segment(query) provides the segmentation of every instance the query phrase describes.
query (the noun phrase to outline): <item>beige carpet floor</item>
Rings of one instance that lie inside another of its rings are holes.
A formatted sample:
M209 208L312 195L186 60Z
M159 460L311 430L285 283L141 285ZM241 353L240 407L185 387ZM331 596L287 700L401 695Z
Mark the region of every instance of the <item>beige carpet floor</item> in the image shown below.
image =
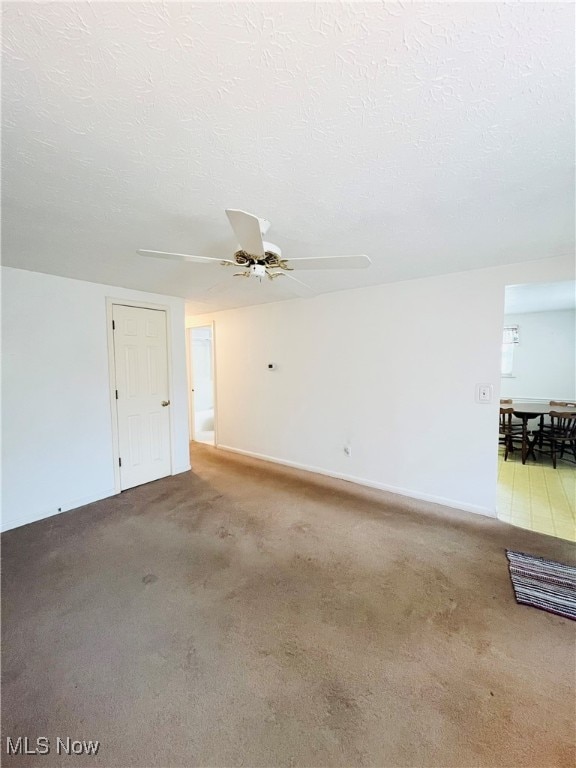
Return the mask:
M3 534L3 753L7 736L25 735L100 740L97 757L35 756L2 757L4 766L185 766L379 766L481 768L491 766L558 768L574 766L575 622L515 604L507 570L505 547L574 563L575 545L493 520L247 459L200 446L193 452L194 471L135 488L116 497Z

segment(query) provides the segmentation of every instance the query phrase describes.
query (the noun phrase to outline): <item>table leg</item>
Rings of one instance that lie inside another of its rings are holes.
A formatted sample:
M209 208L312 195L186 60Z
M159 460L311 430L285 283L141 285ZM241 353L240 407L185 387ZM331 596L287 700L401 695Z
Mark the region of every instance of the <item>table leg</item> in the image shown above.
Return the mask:
M537 458L535 454L535 449L537 438L533 437L532 441L528 440L528 448L526 458L532 457L536 462Z
M528 432L527 428L528 418L527 416L522 416L522 462L523 466L526 462L528 445Z

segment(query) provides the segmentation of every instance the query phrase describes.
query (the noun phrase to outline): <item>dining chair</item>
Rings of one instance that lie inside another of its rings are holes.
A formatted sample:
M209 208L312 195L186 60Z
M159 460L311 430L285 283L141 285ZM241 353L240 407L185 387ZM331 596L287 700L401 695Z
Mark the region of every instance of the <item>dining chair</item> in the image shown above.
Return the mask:
M550 431L551 427L551 421L548 415L542 415L540 418L539 427L538 444L541 449L544 435ZM576 403L565 401L550 400L549 403L550 407L557 408L571 408L576 407Z
M560 458L563 458L566 449L571 449L576 463L576 413L565 412L553 410L549 412L550 420L549 428L539 434L538 439L538 446L541 451L544 444L550 445L550 450L554 469L557 465L557 458L558 448L560 451Z
M500 405L508 406L513 404L513 398L500 398ZM522 427L522 420L515 416L512 416L512 425Z
M514 451L514 440L522 442L522 424L517 424L512 422L514 411L513 407L500 407L499 436L499 444L504 444L504 460L507 461L508 455Z

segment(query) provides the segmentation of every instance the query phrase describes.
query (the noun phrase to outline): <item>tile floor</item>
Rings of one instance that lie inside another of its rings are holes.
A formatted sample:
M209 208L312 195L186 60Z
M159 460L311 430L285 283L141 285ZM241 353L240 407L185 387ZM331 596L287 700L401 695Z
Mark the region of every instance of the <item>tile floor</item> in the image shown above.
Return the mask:
M565 461L558 461L556 470L549 457L537 455L537 460L530 459L522 466L520 451L518 449L504 461L504 451L500 446L498 480L497 511L499 519L518 526L576 542L576 464Z

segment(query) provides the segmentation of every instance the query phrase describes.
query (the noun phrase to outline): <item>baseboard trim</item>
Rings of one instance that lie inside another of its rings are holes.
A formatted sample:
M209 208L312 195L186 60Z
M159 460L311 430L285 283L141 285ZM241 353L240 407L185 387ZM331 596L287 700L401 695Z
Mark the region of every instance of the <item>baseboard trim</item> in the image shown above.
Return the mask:
M392 493L417 500L438 504L459 510L493 518L497 518L496 511L488 508L464 503L453 499L422 493L412 490L389 485L354 476L332 471L322 468L282 459L225 445L217 444L218 449L266 461L277 464L342 480L363 486Z
M115 495L119 495L120 491L114 488L109 488L104 491L68 501L57 506L53 506L31 516L21 517L14 519L6 520L3 514L2 521L0 525L0 532L11 530L55 515L60 514ZM191 470L191 464L177 466L171 473L173 475L179 474Z
M63 503L59 507L54 506L32 515L9 520L5 520L3 514L0 531L4 532L60 514L115 495L118 493L113 487L109 489L83 497L73 499Z
M189 464L180 466L175 468L172 472L173 473L170 474L175 475L192 470L191 469L191 464L189 463Z

